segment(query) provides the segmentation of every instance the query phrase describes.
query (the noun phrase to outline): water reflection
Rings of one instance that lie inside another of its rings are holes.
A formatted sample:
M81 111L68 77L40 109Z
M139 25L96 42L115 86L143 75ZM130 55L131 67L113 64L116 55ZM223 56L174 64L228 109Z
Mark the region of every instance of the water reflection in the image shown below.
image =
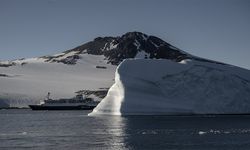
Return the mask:
M95 116L96 117L88 117L92 119L92 122L93 124L91 128L90 133L93 137L95 142L91 142L95 148L114 149L114 150L121 149L126 149L125 140L125 139L127 136L124 129L126 128L127 123L127 119L123 117L119 116L103 116L99 117Z

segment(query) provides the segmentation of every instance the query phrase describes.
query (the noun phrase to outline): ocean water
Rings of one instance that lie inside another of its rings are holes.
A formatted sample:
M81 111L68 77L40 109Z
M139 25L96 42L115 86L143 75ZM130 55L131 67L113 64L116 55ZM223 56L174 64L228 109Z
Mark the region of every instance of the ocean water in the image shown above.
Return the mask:
M189 150L208 150L212 149L229 150L238 150L242 149L246 150L250 150L250 116L246 115L242 116L158 116L128 116L122 117L116 116L94 117L87 117L88 111L34 111L28 110L0 110L0 150L11 149L36 149L40 150L55 149L71 150L88 149L112 149L116 150L121 149L137 149L144 150L148 149Z

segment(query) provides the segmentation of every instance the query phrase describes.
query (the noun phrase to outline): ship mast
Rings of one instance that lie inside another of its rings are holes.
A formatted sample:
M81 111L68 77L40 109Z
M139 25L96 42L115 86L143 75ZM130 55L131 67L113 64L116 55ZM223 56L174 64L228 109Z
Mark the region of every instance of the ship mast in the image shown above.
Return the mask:
M46 98L47 98L48 101L50 98L50 92L49 91Z

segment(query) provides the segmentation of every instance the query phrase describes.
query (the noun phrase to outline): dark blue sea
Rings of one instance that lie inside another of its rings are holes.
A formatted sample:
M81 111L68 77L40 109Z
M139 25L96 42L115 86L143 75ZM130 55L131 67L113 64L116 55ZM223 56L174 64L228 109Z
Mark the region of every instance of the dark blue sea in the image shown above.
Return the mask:
M88 111L33 111L28 109L26 110L0 110L0 150L9 150L29 149L48 150L52 149L65 150L106 149L110 150L127 149L135 149L144 150L148 149L187 150L212 150L216 149L223 150L250 150L250 116L189 116L129 116L121 117L117 116L87 117Z

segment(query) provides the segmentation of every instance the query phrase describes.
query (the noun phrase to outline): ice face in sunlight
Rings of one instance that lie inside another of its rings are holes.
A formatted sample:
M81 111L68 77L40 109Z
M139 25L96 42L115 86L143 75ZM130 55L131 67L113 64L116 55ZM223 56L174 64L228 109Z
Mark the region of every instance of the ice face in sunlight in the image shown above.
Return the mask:
M124 98L124 90L123 85L120 81L120 77L119 72L118 74L116 70L115 77L115 83L109 90L106 97L102 100L103 102L98 105L93 111L93 112L89 114L89 116L96 115L106 115L104 114L111 115L121 115L120 110L121 105Z
M122 62L118 67L116 71L116 78L115 83L109 90L108 94L94 110L90 115L154 115L165 114L169 115L188 114L221 114L244 113L250 113L250 71L245 69L224 64L217 64L208 62L192 60L178 62L174 62L169 60L164 60L130 59Z

